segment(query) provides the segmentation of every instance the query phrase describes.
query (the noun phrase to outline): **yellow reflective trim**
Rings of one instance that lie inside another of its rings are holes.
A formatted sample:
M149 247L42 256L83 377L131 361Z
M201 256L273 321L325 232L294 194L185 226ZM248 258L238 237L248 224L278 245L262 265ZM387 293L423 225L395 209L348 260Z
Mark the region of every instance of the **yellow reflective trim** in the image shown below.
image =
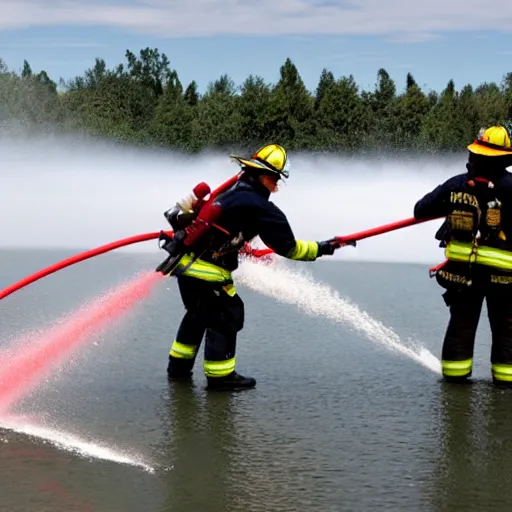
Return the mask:
M472 368L473 358L462 361L454 361L442 360L442 369L443 375L448 376L456 377L470 375Z
M234 371L235 369L236 357L225 361L214 361L204 360L204 372L207 377L222 377L228 375Z
M228 282L228 283L232 281L232 276L231 272L221 267L197 258L182 275L194 277L208 281L221 283ZM193 258L191 255L184 255L180 260L177 266L178 269L182 269L189 265Z
M492 372L494 377L498 380L503 381L512 382L512 364L492 364Z
M311 241L307 241L297 240L295 248L288 254L288 258L299 261L312 261L316 259L318 252L318 243Z
M223 287L223 289L228 295L232 297L236 295L237 293L236 289L233 283Z
M471 243L461 242L450 242L445 249L445 255L448 260L462 262L479 264L505 270L512 270L512 252L485 246L475 246Z
M193 359L197 353L198 347L197 345L192 345L184 344L176 340L174 340L171 347L169 354L170 355L176 358L185 359Z

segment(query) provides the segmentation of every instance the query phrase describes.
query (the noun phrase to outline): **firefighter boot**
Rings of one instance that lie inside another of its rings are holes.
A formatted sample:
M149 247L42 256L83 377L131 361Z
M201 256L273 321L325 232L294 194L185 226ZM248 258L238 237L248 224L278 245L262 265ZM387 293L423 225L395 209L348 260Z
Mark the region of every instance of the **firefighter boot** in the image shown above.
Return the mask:
M170 355L169 356L169 360L167 368L168 378L170 380L188 380L192 378L192 373L193 360L176 358Z
M245 377L234 371L232 373L226 376L222 377L207 377L208 384L207 387L208 389L217 390L227 390L248 389L253 388L256 384L256 380L251 377Z

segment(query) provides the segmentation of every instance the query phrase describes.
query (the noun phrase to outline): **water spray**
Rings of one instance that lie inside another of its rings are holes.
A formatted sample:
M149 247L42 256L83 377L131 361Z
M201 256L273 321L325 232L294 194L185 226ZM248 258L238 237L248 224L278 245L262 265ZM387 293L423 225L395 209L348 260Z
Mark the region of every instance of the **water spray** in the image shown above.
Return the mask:
M118 286L72 313L64 321L34 337L17 351L11 351L9 357L5 359L0 370L0 416L9 412L11 408L41 382L44 377L56 366L66 360L88 340L90 336L99 333L112 323L116 321L133 308L141 300L149 295L160 276L153 272L145 272Z
M340 323L363 334L369 339L388 351L408 358L437 374L441 374L441 362L428 349L417 342L404 343L396 332L387 327L347 299L340 297L339 293L326 283L320 282L309 274L288 268L278 260L263 265L247 258L241 265L239 269L239 283L253 290L285 303L293 304L308 315L323 317L333 322Z
M33 418L26 418L13 415L12 410L22 400L46 380L50 372L69 358L84 345L91 337L100 333L117 322L141 301L149 295L162 275L154 272L146 272L137 275L69 314L54 326L39 333L35 333L15 342L17 350L11 348L2 352L2 366L0 370L0 429L12 430L52 442L57 447L74 452L82 456L98 458L142 467L146 470L152 472L153 468L141 460L140 456L121 452L115 448L110 448L95 442L87 441L58 429L46 427Z
M106 300L95 303L88 308L74 313L62 326L42 335L32 343L28 350L10 355L0 375L0 410L4 415L0 427L9 428L10 412L13 407L37 386L48 372L81 346L91 334L97 333L147 295L165 273L158 270L115 289ZM417 349L406 347L395 333L352 305L338 297L323 284L312 286L312 282L298 279L294 273L279 267L272 269L255 263L253 259L272 257L273 252L271 248L253 249L247 244L242 253L245 259L241 266L241 283L272 297L292 303L312 314L325 316L334 321L348 324L362 332L372 340L395 352L405 355L435 372L439 365L437 359L421 346ZM0 291L0 300L40 279L75 264L119 248L147 241L159 239L173 240L176 229L168 231L151 232L127 237L77 254L40 270L14 283ZM409 218L378 227L344 236L335 237L340 245L353 245L360 240L428 221ZM199 199L201 207L212 203L217 195L235 184L242 174L236 174L212 192L202 184L194 189L194 196L176 204L182 211ZM321 296L324 307L321 311L311 308L306 291L310 291L316 299ZM108 452L102 456L121 462L134 463L132 459ZM38 435L50 439L49 434L34 430L32 425L31 435ZM66 440L63 444L76 446L77 442ZM12 428L19 430L21 425L15 421ZM269 282L269 273L276 273ZM204 195L207 190L209 198Z

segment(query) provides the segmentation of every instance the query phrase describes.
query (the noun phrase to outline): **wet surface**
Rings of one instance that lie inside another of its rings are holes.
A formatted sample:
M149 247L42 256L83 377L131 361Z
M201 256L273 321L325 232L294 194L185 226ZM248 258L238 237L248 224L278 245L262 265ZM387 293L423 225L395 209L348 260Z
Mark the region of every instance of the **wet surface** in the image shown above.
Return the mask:
M257 389L239 393L207 393L199 357L192 383L168 383L165 371L169 346L183 312L174 282L160 282L150 297L134 309L125 321L93 339L33 394L20 403L16 413L49 429L57 440L68 433L90 444L85 454L67 446L7 429L0 429L0 510L77 511L374 511L507 511L511 509L512 392L496 390L490 384L488 328L484 311L476 349L475 380L471 386L442 384L438 375L405 356L396 354L348 326L305 314L294 305L281 303L245 287L239 289L247 308L246 326L240 338L237 356L238 370L258 379ZM308 270L399 334L403 340L415 339L439 357L447 316L440 289L429 278L426 266L343 263L308 265ZM6 346L25 329L42 328L107 288L159 263L159 255L107 255L55 274L2 301L2 345ZM67 255L61 252L17 253L4 251L0 253L0 288ZM103 458L102 446L133 461L133 465Z

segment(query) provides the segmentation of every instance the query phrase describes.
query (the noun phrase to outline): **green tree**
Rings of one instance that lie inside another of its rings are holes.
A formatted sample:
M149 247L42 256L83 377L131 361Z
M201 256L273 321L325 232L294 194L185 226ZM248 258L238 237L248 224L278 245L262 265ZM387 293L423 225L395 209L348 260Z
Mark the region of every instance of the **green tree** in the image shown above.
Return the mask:
M396 104L396 128L394 132L394 141L392 145L395 149L405 149L412 148L417 149L419 144L419 136L426 116L430 110L429 100L418 85L412 75L407 73L406 91L398 97Z
M226 73L209 84L202 95L194 79L184 88L176 70L171 67L168 57L157 49L147 47L136 53L126 49L125 61L108 69L104 59L97 57L91 67L72 79L55 81L45 70L33 70L28 61L23 60L19 73L10 70L0 58L0 122L3 129L79 131L132 144L150 144L190 151L217 148L227 151L243 149L249 151L269 142L281 143L289 150L300 149L352 152L363 151L463 151L481 128L512 120L512 72L506 74L500 84L485 81L476 86L466 84L458 92L452 79L442 91L423 91L411 73L405 76L403 93L398 94L395 82L384 68L378 68L374 90L360 91L352 74L337 79L329 69L322 69L314 92L308 90L295 64L288 57L279 70L279 78L275 84L266 83L262 77L249 75L239 87Z
M256 146L266 139L266 121L269 111L271 92L270 86L266 84L263 78L250 75L243 84L241 88L241 95L238 101L238 109L240 116L240 126L239 141L242 146L246 147Z
M268 113L264 129L268 139L287 146L291 149L303 147L311 137L314 132L314 127L312 120L314 105L314 99L307 89L296 67L289 57L280 68L280 79L272 90L269 98Z
M317 148L352 150L364 148L366 141L366 135L369 129L370 113L368 108L358 94L358 89L353 76L340 78L325 91L317 111Z
M362 92L362 99L368 110L368 138L371 144L375 147L384 148L395 144L395 134L397 127L396 117L397 111L396 85L388 73L384 68L380 68L377 74L377 82L373 92Z
M460 146L463 136L463 128L461 114L459 107L459 101L453 80L450 80L434 106L426 115L422 128L422 138L429 147L434 147L441 150L457 150Z
M193 151L208 147L228 148L238 141L240 130L240 116L237 106L236 85L227 75L222 75L219 79L209 84L206 92L203 96L200 103L196 106L197 112L192 121L190 147Z

